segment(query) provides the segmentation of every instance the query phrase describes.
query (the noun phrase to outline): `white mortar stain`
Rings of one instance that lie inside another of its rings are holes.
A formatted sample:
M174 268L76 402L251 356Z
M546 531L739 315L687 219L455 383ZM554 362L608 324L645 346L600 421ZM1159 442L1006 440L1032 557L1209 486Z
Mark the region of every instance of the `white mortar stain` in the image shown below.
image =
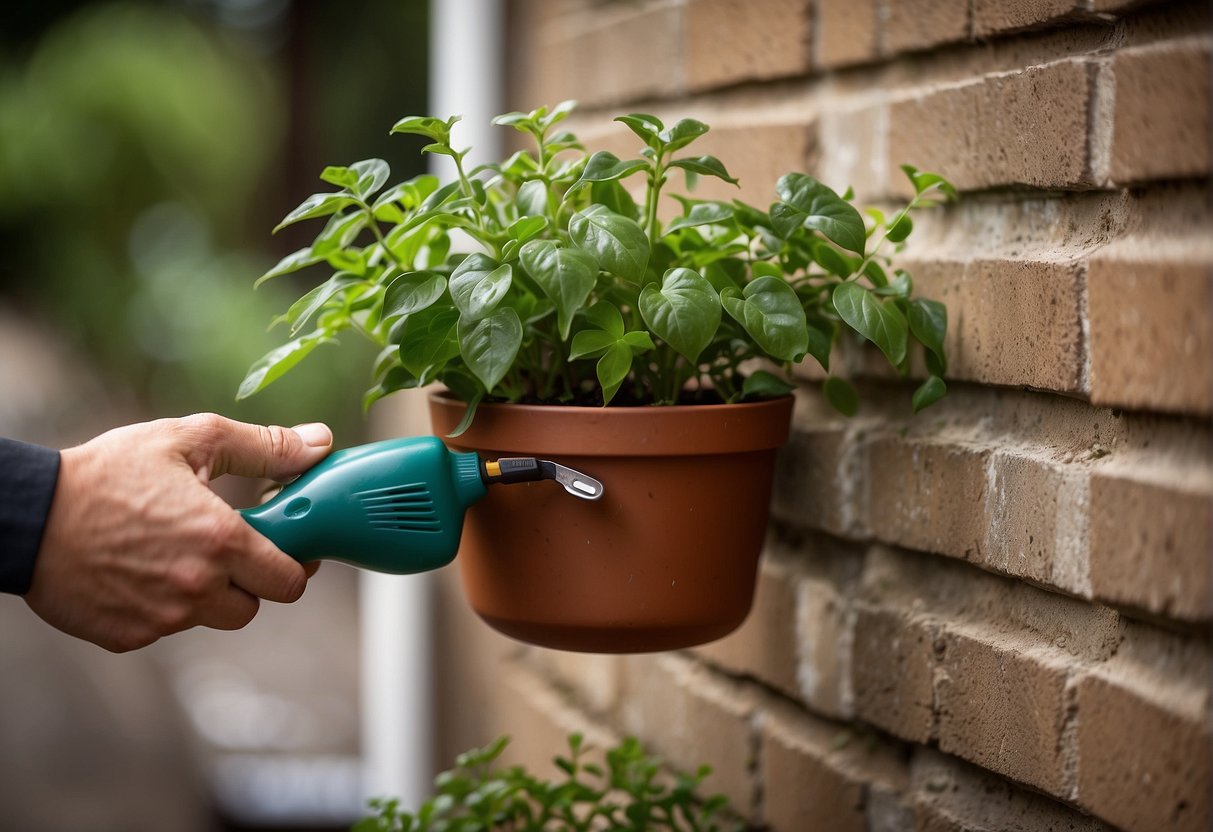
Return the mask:
M1057 504L1055 518L1055 533L1051 583L1068 591L1087 598L1091 597L1089 523L1090 474L1087 470L1066 471L1057 494Z

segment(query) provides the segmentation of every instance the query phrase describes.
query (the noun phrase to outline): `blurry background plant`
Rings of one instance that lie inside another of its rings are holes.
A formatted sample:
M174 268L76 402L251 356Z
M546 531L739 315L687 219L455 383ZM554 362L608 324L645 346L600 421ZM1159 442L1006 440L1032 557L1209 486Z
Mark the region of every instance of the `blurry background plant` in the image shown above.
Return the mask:
M276 341L265 322L286 309L300 285L249 291L254 278L299 241L267 234L319 167L345 161L368 148L420 173L417 150L381 129L400 112L426 108L428 7L425 0L352 0L338 5L287 0L42 0L0 4L0 429L0 434L63 446L123 421L208 409L246 420L292 423L319 418L334 424L340 445L358 443L366 432L358 401L363 382L358 347L316 357L318 371L253 402L237 404L233 395L247 365ZM303 603L279 610L271 604L240 634L193 630L133 655L112 657L45 627L15 597L0 597L0 771L0 828L172 830L346 827L360 807L356 581L351 570L332 564L319 573ZM200 762L206 783L189 776Z
M236 404L232 394L245 366L272 343L264 321L289 304L290 293L272 287L251 297L247 287L276 256L263 243L298 168L314 169L312 147L339 153L343 145L382 144L380 108L415 107L424 100L425 49L406 50L391 42L425 29L425 3L360 2L304 11L286 0L10 4L0 36L0 240L5 256L0 293L56 325L118 385L128 387L149 411L160 415L207 408L255 421L297 421L301 414L336 421L344 433L361 429L356 395L336 395L352 357L338 353L322 357L321 373L258 401ZM310 37L353 19L363 34L313 48ZM415 154L394 143L405 165L419 166ZM366 95L345 95L354 85Z

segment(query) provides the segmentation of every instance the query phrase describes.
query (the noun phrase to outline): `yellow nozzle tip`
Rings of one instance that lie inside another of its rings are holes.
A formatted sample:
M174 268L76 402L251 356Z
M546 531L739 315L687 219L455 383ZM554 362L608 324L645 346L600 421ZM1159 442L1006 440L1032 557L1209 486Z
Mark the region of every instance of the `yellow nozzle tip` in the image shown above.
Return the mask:
M495 461L485 463L486 474L487 473L489 477L495 478L500 476L501 471L499 462Z

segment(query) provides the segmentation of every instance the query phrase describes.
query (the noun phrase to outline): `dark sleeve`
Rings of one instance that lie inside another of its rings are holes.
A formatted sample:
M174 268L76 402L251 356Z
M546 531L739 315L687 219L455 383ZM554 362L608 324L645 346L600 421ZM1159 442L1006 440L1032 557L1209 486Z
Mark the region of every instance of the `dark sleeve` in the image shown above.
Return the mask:
M29 590L37 555L56 486L60 461L59 451L0 438L0 592L24 594Z

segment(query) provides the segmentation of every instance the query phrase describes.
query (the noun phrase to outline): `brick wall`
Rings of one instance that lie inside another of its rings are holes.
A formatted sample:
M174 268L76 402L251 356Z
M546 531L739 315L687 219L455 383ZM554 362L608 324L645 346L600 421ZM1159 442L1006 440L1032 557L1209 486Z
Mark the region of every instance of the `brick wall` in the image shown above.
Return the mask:
M1209 417L1213 409L1213 238L1210 227L1210 11L1208 5L1108 0L577 0L510 4L510 105L524 108L576 97L582 134L600 147L632 151L630 134L601 129L612 115L633 110L702 118L715 128L704 141L742 180L741 197L765 205L780 172L804 169L875 204L905 194L898 163L943 172L964 192L961 204L921 218L905 260L922 292L950 305L951 395L919 418L908 417L908 390L860 349L837 355L866 396L864 409L851 421L830 414L805 367L792 438L781 457L772 524L753 615L738 633L716 644L678 653L631 657L580 656L522 647L495 636L467 613L451 574L440 583L442 758L505 731L515 736L515 756L541 767L574 727L601 741L631 733L677 766L713 765L713 783L756 823L778 830L1208 829L1210 824L1210 621L1213 616L1213 471Z

